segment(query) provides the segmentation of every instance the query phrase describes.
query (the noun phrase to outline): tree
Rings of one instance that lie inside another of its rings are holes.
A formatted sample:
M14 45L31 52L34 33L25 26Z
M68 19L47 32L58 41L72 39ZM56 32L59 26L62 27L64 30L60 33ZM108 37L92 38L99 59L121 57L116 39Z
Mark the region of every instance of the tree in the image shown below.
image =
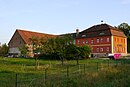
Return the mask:
M68 35L63 35L65 36L57 37L56 40L56 45L57 43L56 47L57 45L56 49L57 47L56 52L60 58L63 66L64 63L64 59L66 58L65 50L66 51L67 46L71 45L73 41L73 38L72 37Z
M6 44L7 43L3 44L2 45L0 48L0 55L2 56L6 56L4 55L8 54L9 48Z
M122 24L118 25L118 29L119 29L124 32L124 33L127 37L127 50L130 54L130 26L126 23L120 23Z
M85 59L83 58L89 58L89 56L91 52L91 47L86 45L84 45L77 48L78 51L77 52L77 57L75 57L77 61L77 64L79 64L79 58Z
M45 41L43 38L44 41L41 41L42 43L41 42L42 46L42 52L45 54L49 55L50 54L52 58L54 53L54 55L56 55L61 59L62 65L64 64L64 60L66 56L65 51L66 47L69 45L71 40L72 40L70 36L66 35L64 36L58 36L54 38L49 38Z
M79 64L79 58L83 58L81 59L86 58L88 58L90 54L91 50L91 48L90 47L86 45L82 46L78 46L74 44L71 44L66 47L66 51L65 55L66 53L66 58L69 59L74 59L78 62L76 63Z
M78 62L80 54L81 54L80 47L78 47L78 46L74 44L71 44L67 46L66 51L66 57L69 59L76 59L77 61L77 65L80 63Z
M24 45L21 47L19 47L19 51L20 51L22 56L26 57L29 50L28 51L28 46Z
M37 52L37 48L39 44L39 38L34 36L30 38L30 41L32 45L32 53L35 54L33 53Z
M130 26L126 23L120 23L122 24L118 25L118 29L119 29L124 32L124 33L126 36L130 36Z
M83 58L89 58L89 56L91 52L91 47L87 45L84 45L80 47L80 56Z
M66 58L70 60L73 59L74 59L80 54L80 50L78 49L79 47L78 46L74 44L70 44L69 46L68 44L65 50Z

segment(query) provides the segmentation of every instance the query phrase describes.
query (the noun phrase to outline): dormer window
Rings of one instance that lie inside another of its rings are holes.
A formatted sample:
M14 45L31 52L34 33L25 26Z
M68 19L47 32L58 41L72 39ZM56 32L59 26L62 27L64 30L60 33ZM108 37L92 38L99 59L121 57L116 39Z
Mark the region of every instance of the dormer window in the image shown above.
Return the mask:
M86 35L82 35L82 37L86 37Z
M106 33L102 32L100 33L98 34L100 35L104 35Z

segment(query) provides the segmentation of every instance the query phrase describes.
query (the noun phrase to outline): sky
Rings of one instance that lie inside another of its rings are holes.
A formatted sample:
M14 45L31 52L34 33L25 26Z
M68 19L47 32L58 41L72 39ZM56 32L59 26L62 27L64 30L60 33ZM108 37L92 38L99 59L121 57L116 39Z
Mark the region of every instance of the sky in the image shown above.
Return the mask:
M103 20L105 24L106 23L113 26L117 26L122 23L126 23L130 24L130 0L0 0L0 41L3 45L3 43L7 43L7 45L9 41L13 35L16 29L20 29L32 31L59 35L57 34L73 33L78 28L80 32L81 31L90 27L94 25L101 24L101 20Z

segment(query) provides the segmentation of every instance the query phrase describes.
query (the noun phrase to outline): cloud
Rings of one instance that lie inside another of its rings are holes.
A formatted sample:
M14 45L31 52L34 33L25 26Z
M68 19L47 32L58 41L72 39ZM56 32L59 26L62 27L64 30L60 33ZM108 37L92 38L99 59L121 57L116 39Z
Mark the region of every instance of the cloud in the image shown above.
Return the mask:
M130 0L121 0L121 4L127 5L130 4Z

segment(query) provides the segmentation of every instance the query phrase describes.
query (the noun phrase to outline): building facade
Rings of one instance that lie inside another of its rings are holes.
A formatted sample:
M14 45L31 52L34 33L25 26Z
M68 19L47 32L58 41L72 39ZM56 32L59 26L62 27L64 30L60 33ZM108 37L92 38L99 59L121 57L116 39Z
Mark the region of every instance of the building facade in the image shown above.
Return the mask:
M92 52L91 53L92 57L105 57L109 55L107 54L112 54L121 53L119 54L123 55L127 54L127 38L123 32L118 29L107 24L99 24L101 25L96 25L84 30L84 31L79 32L78 28L76 31L76 33L71 33L71 37L72 35L74 39L74 44L79 45L77 46L88 45L92 48ZM58 35L54 35L48 34L35 32L22 30L17 29L9 42L9 54L18 54L20 55L19 47L23 47L21 46L26 45L28 46L30 51L28 55L31 57L35 56L34 55L33 52L32 48L33 50L32 42L31 44L30 38L34 37L41 38L52 38L57 36ZM61 34L60 36L62 36Z
M99 25L96 25L89 28L83 31L79 32L78 36L75 38L76 42L77 45L79 46L83 45L87 45L91 46L92 50L92 57L105 57L109 55L107 54L117 54L117 53L122 55L126 55L127 53L127 38L123 32L118 29L111 26L107 24L103 24Z
M33 45L31 41L32 38L34 37L38 39L39 37L39 39L44 38L44 39L47 38L52 38L56 36L56 35L41 33L35 32L23 30L17 29L11 39L8 44L9 46L9 54L12 55L17 55L17 56L21 55L21 51L20 53L19 48L25 45L27 46L29 51L27 56L32 57L34 56L33 49Z

